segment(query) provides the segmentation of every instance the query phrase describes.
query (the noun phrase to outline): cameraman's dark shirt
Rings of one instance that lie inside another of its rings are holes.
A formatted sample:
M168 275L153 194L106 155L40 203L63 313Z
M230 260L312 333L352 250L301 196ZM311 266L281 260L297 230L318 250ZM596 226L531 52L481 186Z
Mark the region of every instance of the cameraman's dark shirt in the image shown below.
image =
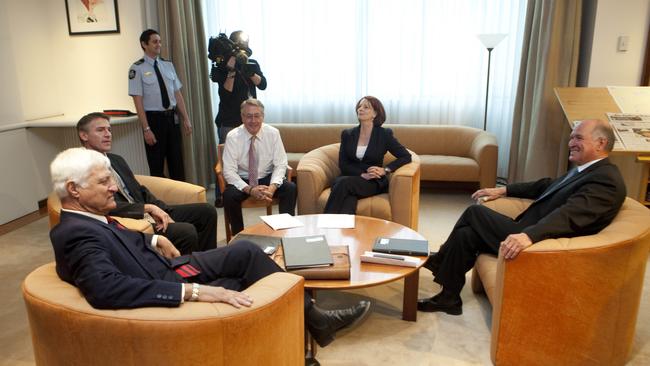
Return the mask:
M250 97L256 98L256 87L253 82L237 69L232 92L227 91L224 87L228 71L224 63L217 66L212 79L219 84L219 110L215 121L218 127L236 127L241 125L240 106L242 102ZM257 61L249 58L248 62L254 64L255 73L261 77L261 81L257 88L261 90L266 90L267 82Z

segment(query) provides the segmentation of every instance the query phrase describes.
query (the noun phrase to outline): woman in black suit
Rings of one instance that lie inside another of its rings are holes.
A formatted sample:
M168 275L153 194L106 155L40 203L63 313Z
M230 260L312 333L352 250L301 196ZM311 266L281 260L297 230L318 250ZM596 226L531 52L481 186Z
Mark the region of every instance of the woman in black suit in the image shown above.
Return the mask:
M370 96L365 96L357 102L356 108L359 125L353 128L344 130L341 135L341 142L339 154L339 166L341 170L341 175L335 179L328 201L325 208L325 213L356 214L357 200L387 191L389 182L387 175L411 161L411 155L403 145L394 137L391 129L381 127L386 119L385 111L382 104L377 98ZM383 167L383 161L386 151L392 154L397 158L385 167Z

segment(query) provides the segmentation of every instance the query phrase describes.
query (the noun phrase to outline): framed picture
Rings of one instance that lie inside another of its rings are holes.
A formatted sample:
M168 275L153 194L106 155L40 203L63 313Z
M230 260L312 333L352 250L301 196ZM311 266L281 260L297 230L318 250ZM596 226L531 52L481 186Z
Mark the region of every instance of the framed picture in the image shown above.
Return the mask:
M65 0L67 18L69 34L74 35L109 33L119 33L119 21L117 0Z

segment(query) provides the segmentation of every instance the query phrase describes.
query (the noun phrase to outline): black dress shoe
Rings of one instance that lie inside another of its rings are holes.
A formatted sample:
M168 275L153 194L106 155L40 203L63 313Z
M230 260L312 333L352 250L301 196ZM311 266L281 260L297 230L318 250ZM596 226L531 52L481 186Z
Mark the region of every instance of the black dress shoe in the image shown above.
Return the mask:
M331 343L334 340L336 332L344 329L350 329L358 324L368 314L370 307L370 301L360 301L359 304L349 308L340 310L323 310L314 305L312 306L307 315L307 323L309 332L319 346L324 347Z
M429 269L435 277L436 274L437 275L439 268L439 264L435 259L437 252L432 252L427 259L423 265L423 267Z
M305 366L320 366L320 363L315 358L311 357L305 357Z
M462 301L460 298L453 300L444 300L438 295L429 298L419 299L417 303L417 310L425 312L444 312L451 315L462 315Z

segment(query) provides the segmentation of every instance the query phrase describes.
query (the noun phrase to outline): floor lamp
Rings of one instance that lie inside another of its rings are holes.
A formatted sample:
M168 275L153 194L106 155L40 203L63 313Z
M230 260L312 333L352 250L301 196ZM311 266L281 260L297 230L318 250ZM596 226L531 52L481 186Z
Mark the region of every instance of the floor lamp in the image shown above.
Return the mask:
M491 53L494 48L506 37L506 34L480 34L476 36L479 38L479 39L488 50L488 62L487 77L485 103L484 122L483 129L486 130L487 122L488 103L489 91L490 69L491 57Z

